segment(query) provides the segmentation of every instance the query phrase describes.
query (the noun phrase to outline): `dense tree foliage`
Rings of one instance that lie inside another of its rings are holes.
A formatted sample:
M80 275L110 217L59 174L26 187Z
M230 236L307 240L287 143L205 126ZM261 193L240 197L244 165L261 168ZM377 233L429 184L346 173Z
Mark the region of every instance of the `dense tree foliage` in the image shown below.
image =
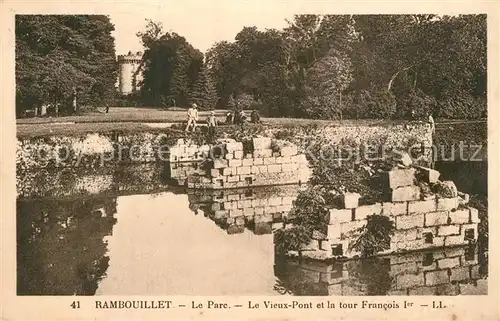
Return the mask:
M187 42L185 38L173 32L164 32L161 24L149 20L146 30L138 34L145 48L143 59L145 63L144 76L141 92L143 103L152 106L170 106L173 100L179 106L186 106L195 102L202 108L208 109L214 107L217 102L214 85L211 75L204 67L204 55Z
M114 87L117 76L117 68L115 54L114 39L111 34L115 27L110 23L109 17L101 15L17 15L15 20L16 48L16 111L20 114L23 110L46 104L61 104L61 106L70 106L74 91L76 91L79 105L103 104L107 99L114 97Z
M443 16L421 15L297 15L283 31L271 30L260 31L253 27L245 27L235 38L233 43L221 42L214 45L207 53L207 66L215 81L220 105L226 105L231 96L251 95L255 101L259 101L268 114L278 116L325 118L384 118L423 117L429 112L441 117L456 118L484 117L486 112L486 15Z
M445 118L470 118L486 116L487 42L486 15L437 16L433 15L296 15L283 30L268 29L263 31L253 27L244 27L236 36L233 42L224 41L216 43L204 55L179 34L164 31L162 24L149 21L144 31L138 33L144 47L144 72L141 92L134 99L148 106L184 106L195 103L206 109L235 107L260 108L263 113L272 116L320 118L391 118L424 117L429 113ZM19 110L41 104L70 101L76 87L80 104L99 104L112 95L117 72L113 39L109 33L114 29L107 16L16 16L16 58L17 106Z

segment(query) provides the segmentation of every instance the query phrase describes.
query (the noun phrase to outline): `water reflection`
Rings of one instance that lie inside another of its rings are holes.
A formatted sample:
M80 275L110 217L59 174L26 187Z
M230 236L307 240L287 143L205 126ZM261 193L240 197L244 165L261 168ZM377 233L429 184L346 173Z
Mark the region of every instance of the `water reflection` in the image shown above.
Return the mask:
M115 217L116 209L116 198L97 198L71 199L56 201L47 200L17 202L17 284L18 294L68 295L91 295L95 293L99 281L104 275L109 263L104 236L112 234L112 229L116 221Z
M275 266L275 274L278 278L275 289L282 294L305 295L331 295L336 296L377 295L487 295L487 268L484 257L476 247L458 247L460 248L441 249L378 257L360 260L330 262L304 261L277 258Z
M209 218L229 234L236 234L243 233L246 229L252 231L255 235L271 234L273 229L282 228L286 225L289 213L292 207L292 203L296 198L300 187L295 185L290 186L268 187L245 189L236 189L212 191L202 191L196 190L188 192L188 197L191 208L195 211L202 210L205 216Z

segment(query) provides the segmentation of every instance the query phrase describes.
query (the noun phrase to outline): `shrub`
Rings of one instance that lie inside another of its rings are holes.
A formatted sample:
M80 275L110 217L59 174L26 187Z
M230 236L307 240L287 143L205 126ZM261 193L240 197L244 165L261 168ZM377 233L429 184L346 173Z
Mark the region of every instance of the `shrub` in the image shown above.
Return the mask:
M367 225L359 229L358 232L361 232L360 236L354 240L349 244L349 248L361 252L362 257L371 256L379 252L390 248L391 237L394 233L395 227L394 222L390 220L387 216L379 215L372 215L367 217Z

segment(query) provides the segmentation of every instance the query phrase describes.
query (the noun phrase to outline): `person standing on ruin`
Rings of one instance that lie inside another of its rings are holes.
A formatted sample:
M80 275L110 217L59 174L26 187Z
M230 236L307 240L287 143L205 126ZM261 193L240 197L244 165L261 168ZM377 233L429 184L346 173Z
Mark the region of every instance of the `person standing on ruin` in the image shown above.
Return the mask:
M210 140L210 141L214 140L216 132L217 122L217 120L215 116L215 112L213 111L212 110L207 118L208 136Z
M429 113L428 120L429 123L431 127L431 131L433 135L435 132L435 122L433 118L431 113Z
M188 109L187 114L188 120L187 125L185 131L188 132L191 125L192 125L192 132L194 132L196 127L196 123L198 120L198 114L197 105L194 103L193 103L191 108Z

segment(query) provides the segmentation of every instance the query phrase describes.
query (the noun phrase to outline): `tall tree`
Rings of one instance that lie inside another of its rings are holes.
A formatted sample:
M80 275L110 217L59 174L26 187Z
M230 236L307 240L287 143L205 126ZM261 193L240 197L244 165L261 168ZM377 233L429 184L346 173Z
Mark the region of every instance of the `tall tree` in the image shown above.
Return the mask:
M175 100L178 105L185 106L188 104L188 98L190 90L194 85L198 76L200 69L203 65L203 54L187 42L185 38L175 33L166 33L160 36L158 33L159 26L151 27L143 34L138 34L142 37L144 45L147 46L143 56L144 62L143 85L141 91L144 103L155 106L164 106L173 99Z
M80 104L100 104L114 96L114 86L117 74L117 67L115 55L114 38L110 35L114 28L107 16L99 15L17 15L15 23L16 45L16 110L21 113L24 109L47 103L64 103L71 99L75 87L78 91L78 99Z

